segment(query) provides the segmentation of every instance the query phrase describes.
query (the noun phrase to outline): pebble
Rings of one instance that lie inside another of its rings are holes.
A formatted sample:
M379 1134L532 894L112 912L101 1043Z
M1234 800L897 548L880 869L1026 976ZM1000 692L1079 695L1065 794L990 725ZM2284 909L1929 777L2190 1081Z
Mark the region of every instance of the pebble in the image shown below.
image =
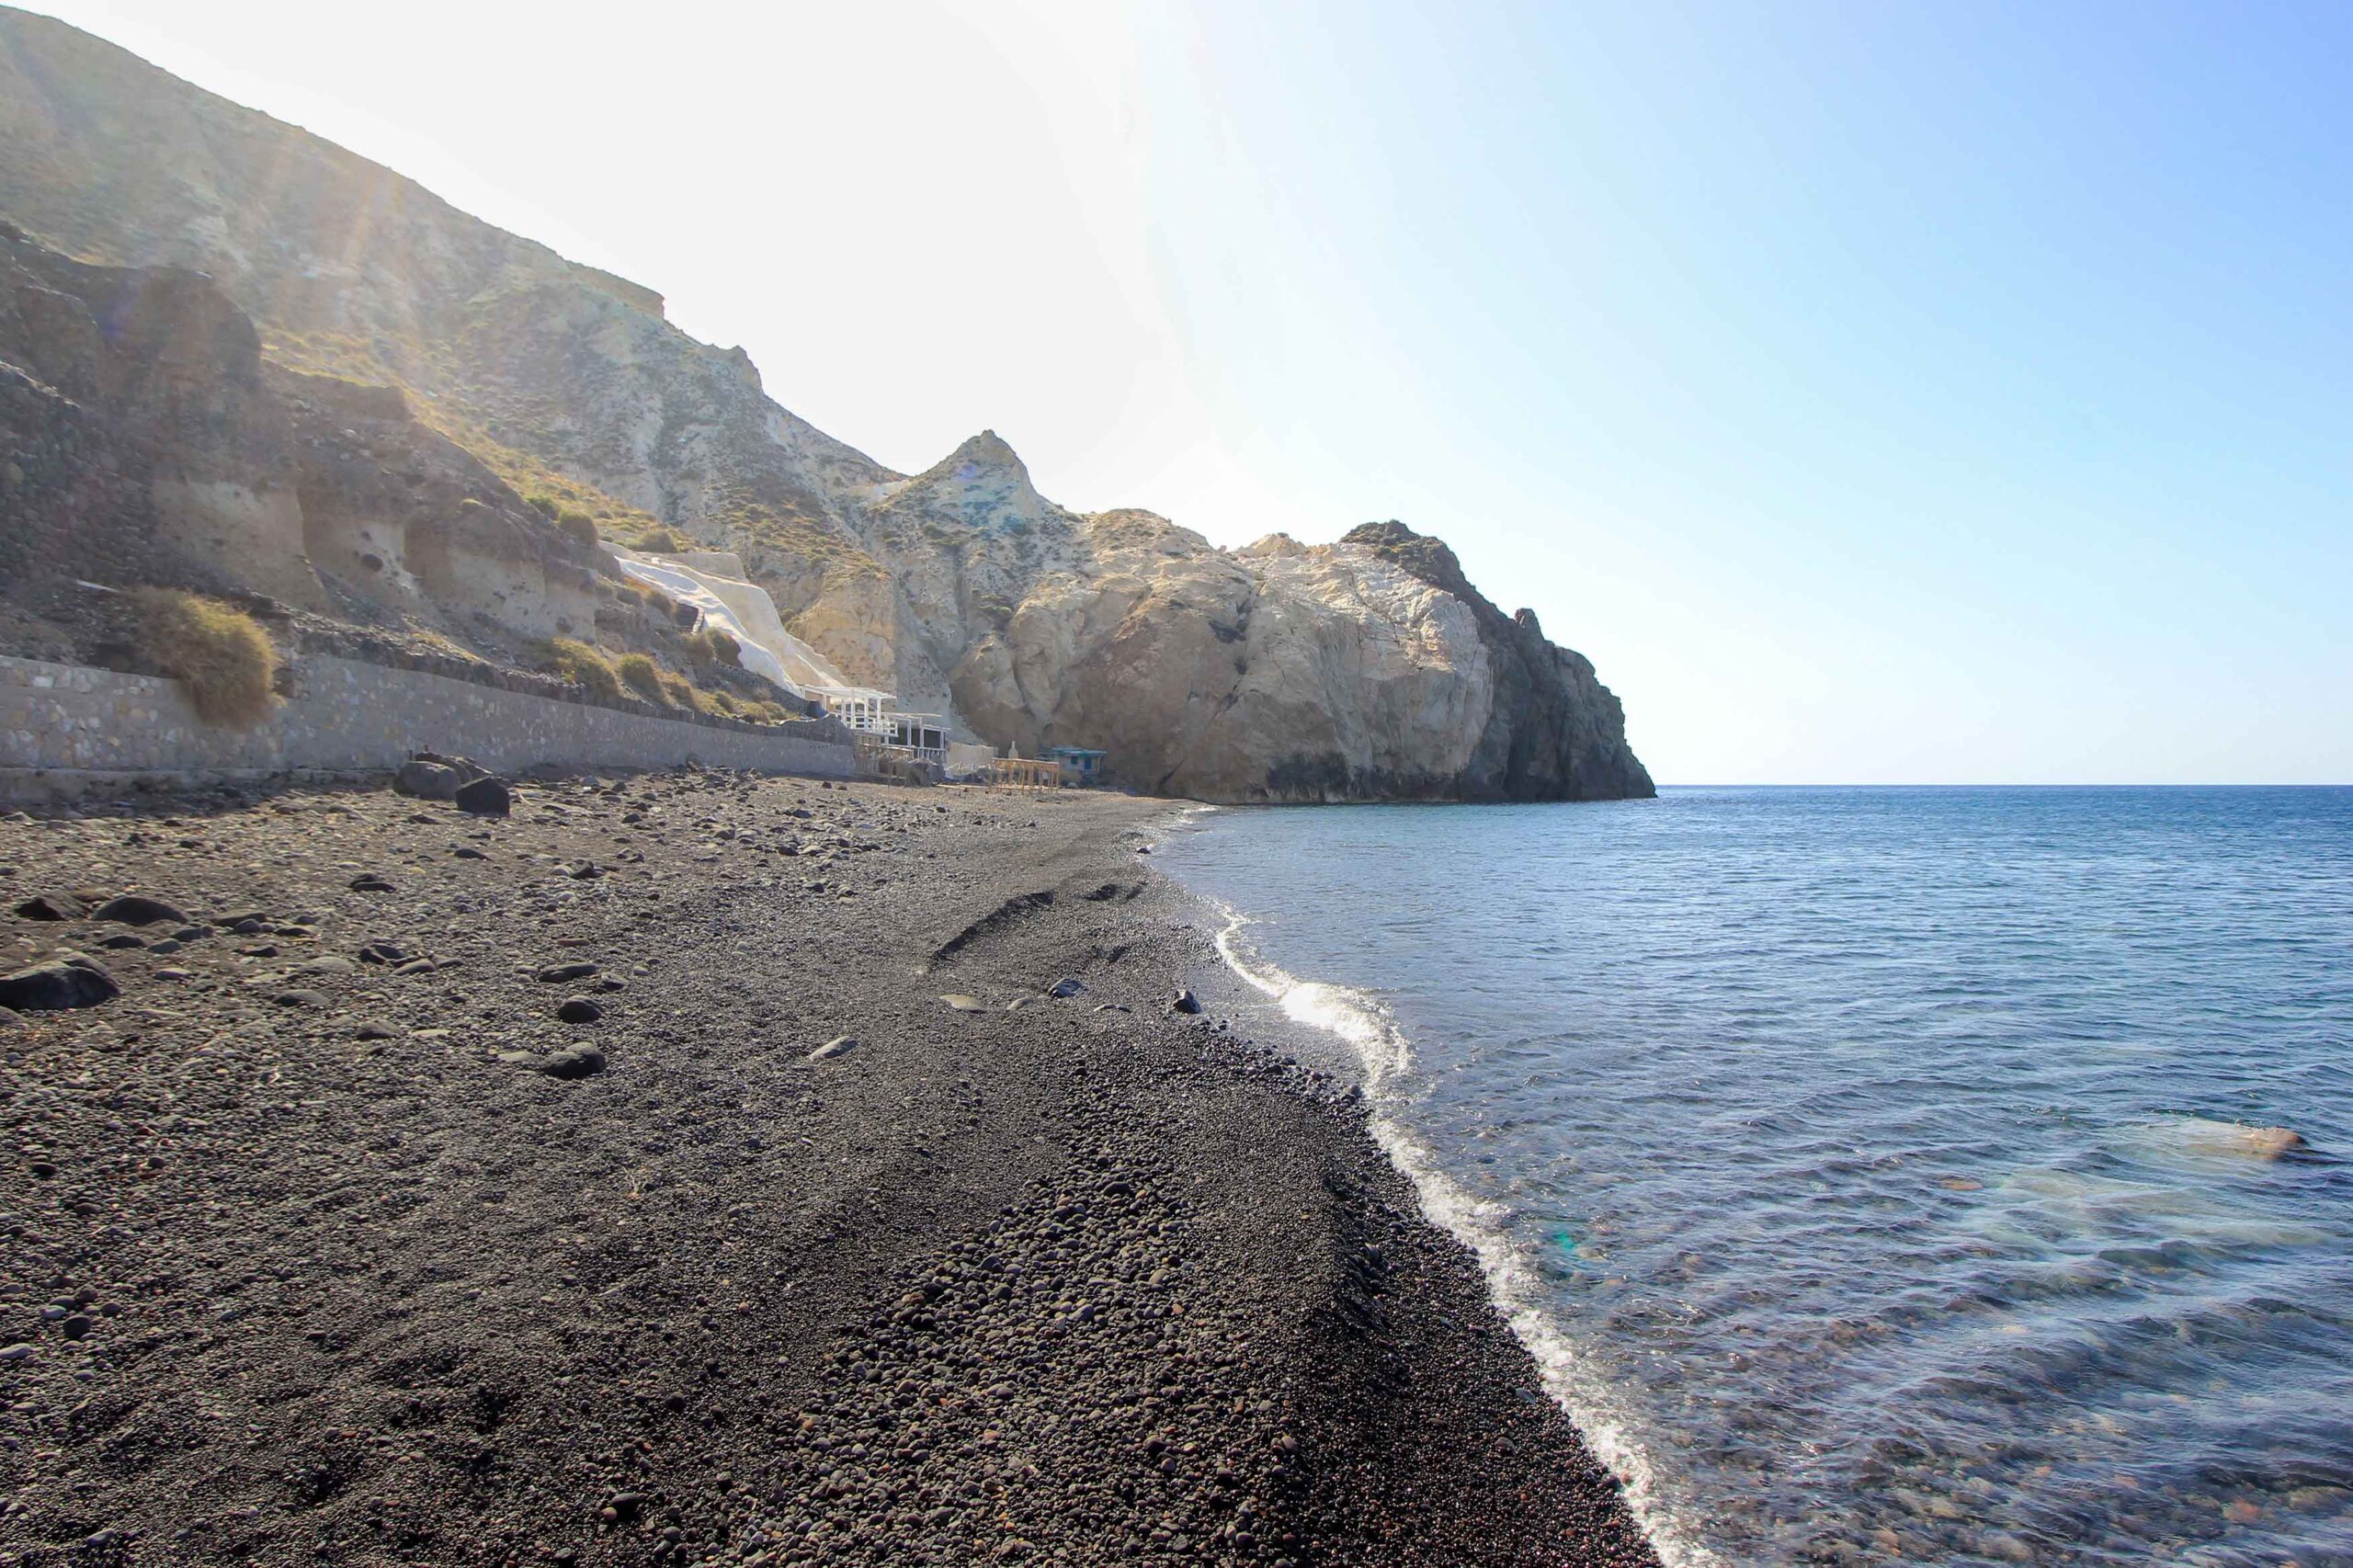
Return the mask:
M309 989L292 989L274 994L271 998L273 1003L281 1006L316 1006L327 1005L330 999L324 993Z
M946 994L941 995L940 1000L952 1009L963 1013L983 1013L990 1010L987 1004L973 996L962 994Z
M597 1022L603 1017L603 1009L597 1003L585 996L574 996L566 999L558 1005L556 1015L561 1021L572 1024L585 1024Z
M835 1037L808 1053L807 1060L813 1061L830 1060L847 1054L857 1047L859 1042L854 1037L844 1035Z
M567 1080L580 1079L604 1072L608 1061L602 1051L591 1045L574 1045L551 1053L538 1062L539 1071L551 1077Z
M591 978L598 972L598 965L585 961L550 965L539 971L536 977L539 982L545 983L559 983Z

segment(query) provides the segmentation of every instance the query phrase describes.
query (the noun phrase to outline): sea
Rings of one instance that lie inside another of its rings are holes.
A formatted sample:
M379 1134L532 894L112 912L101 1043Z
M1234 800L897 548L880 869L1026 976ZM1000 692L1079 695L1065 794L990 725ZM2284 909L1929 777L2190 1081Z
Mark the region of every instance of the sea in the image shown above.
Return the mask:
M1677 1568L1790 1563L2353 1564L2353 789L1704 789L1609 803L1208 809L1162 842L1156 862L1220 911L1222 949L1263 1000L1267 1024L1343 1048L1360 1072L1379 1134L1438 1219L1476 1249L1500 1306Z

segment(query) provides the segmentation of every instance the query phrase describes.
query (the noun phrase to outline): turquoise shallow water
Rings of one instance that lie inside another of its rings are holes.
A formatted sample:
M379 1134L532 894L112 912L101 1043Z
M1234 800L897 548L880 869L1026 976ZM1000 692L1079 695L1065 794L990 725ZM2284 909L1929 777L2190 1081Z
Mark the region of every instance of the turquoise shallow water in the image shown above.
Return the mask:
M1698 1562L2353 1563L2353 790L1723 790L1599 805L1231 810L1202 813L1161 847L1161 866L1233 912L1232 955L1285 1012L1347 1035L1365 1054L1382 1128L1436 1212L1474 1242L1552 1384L1622 1474L1670 1559ZM2311 1148L2268 1160L2237 1129L2288 1126Z

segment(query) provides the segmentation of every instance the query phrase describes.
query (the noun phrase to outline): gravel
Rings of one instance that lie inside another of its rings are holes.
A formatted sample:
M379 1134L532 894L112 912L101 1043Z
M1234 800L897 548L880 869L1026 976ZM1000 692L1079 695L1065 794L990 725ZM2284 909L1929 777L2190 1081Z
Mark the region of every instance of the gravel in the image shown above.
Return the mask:
M1654 1564L1615 1488L1541 1387L1461 1247L1427 1223L1342 1083L1248 1038L1244 997L1216 964L1199 910L1131 856L1165 805L1111 797L841 786L693 771L513 788L506 819L365 790L214 795L0 824L16 899L55 889L67 918L0 917L0 971L51 964L106 933L80 912L124 892L155 898L244 938L108 953L119 995L67 1012L29 1012L0 1036L0 1106L16 1163L0 1180L0 1562L647 1565L832 1563ZM542 985L621 973L587 1047Z

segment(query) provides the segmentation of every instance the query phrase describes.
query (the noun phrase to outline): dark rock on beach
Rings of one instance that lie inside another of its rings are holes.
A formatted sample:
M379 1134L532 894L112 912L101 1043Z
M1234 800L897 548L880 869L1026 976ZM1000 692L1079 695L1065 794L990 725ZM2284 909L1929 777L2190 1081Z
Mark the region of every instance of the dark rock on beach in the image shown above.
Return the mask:
M88 919L142 926L168 922L176 926L188 926L190 916L175 905L149 896L131 894L118 896L108 900L90 912Z
M550 1053L538 1063L539 1070L549 1076L567 1080L583 1078L603 1072L608 1064L604 1052L597 1047L586 1045L574 1045Z
M507 785L495 778L483 777L459 787L451 798L460 810L472 814L499 817L509 816L512 807L512 794Z
M86 916L88 904L70 894L51 892L26 899L14 906L13 912L18 918L41 922L69 922L81 920Z
M53 960L25 968L0 977L0 1006L21 1012L70 1010L95 1006L116 998L121 990L111 975L95 961L81 956L69 954Z
M454 801L465 778L456 768L433 762L413 759L403 764L395 773L393 787L399 793L419 799L442 801Z

